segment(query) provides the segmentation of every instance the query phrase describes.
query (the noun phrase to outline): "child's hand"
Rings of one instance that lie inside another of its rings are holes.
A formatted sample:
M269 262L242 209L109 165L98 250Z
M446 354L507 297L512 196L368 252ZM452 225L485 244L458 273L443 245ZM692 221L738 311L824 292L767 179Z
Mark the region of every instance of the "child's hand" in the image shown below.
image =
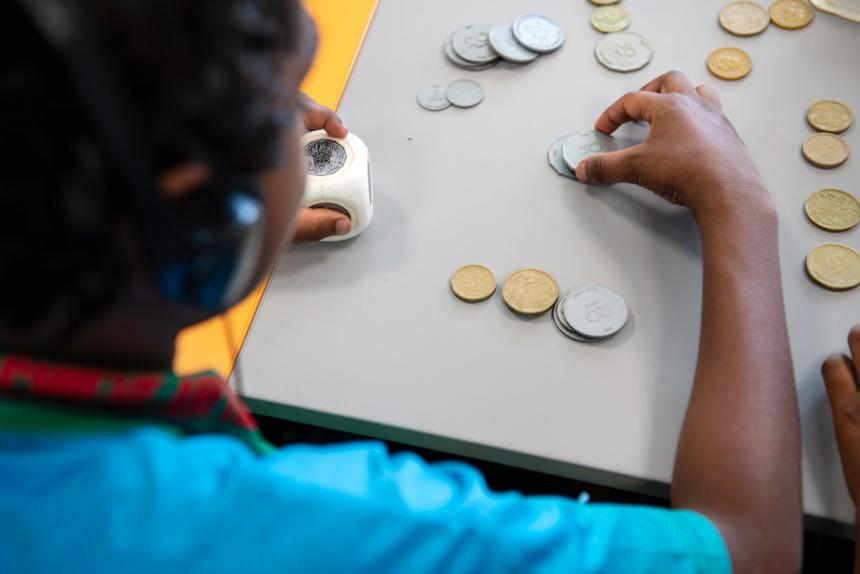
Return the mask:
M318 241L327 237L347 234L351 228L351 220L345 215L337 211L322 208L318 209L301 208L296 226L294 242L303 242ZM341 120L333 110L317 103L304 93L299 93L299 109L306 129L310 131L320 129L324 129L331 136L337 138L347 137L348 131Z
M348 134L348 130L335 112L329 108L321 105L314 101L311 97L301 91L299 94L299 110L302 115L303 121L305 126L308 131L323 129L331 136L337 138L344 138Z
M650 82L639 91L626 94L609 107L596 122L595 129L608 134L615 132L622 124L632 121L644 121L650 124L650 136L642 143L623 150L593 155L582 161L576 169L577 179L588 183L605 184L624 182L639 184L672 202L688 206L697 218L702 214L714 215L733 206L770 205L770 201L745 145L723 113L721 102L715 91L706 86L693 87L685 75L679 72L669 72Z
M857 508L860 503L860 389L857 384L860 380L860 325L856 325L849 333L848 341L851 357L841 354L832 355L823 363L822 372L832 410L836 437L840 452L843 470L850 494Z

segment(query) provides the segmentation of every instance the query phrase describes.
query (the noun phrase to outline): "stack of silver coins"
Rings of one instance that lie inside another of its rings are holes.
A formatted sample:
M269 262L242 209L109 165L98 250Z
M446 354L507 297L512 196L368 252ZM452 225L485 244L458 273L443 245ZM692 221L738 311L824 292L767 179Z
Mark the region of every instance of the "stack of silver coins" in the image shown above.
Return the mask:
M492 68L503 60L519 64L527 64L537 59L540 55L554 52L564 44L565 36L560 26L548 17L532 14L517 18L512 25L469 24L457 30L448 37L444 45L444 51L448 59L460 68L471 71L478 71ZM425 86L418 92L417 101L422 108L431 111L440 111L452 106L466 108L479 104L484 98L483 88L476 81L465 79L446 85L436 83Z
M510 25L469 24L453 32L447 39L444 45L445 54L451 62L462 68L473 71L483 70L494 66L503 60L519 64L529 63L537 59L540 55L554 52L564 44L565 36L560 26L550 18L541 15L529 14L518 18Z
M564 293L557 301L553 309L553 319L559 331L571 339L585 343L595 343L607 340L615 335L623 329L629 317L629 310L623 298L615 292L603 286L591 284L583 284Z
M592 154L615 151L619 149L618 143L612 136L593 130L587 130L574 134L569 134L556 139L550 146L548 150L548 160L550 165L559 175L576 179L575 171L578 164L584 159Z

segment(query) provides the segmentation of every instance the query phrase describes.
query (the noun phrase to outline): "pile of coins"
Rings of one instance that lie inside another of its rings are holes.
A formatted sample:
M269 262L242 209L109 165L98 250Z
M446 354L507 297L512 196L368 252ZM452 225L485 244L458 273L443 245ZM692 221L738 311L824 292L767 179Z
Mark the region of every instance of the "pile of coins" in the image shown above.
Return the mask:
M453 32L444 43L444 53L450 61L459 67L471 71L479 71L491 68L503 61L519 64L529 64L542 55L556 51L564 44L565 38L564 32L558 24L546 16L530 14L518 18L510 25L469 24ZM484 99L483 88L474 80L458 80L448 85L430 84L418 91L417 100L421 107L430 111L440 111L452 106L464 108L473 107Z
M565 35L559 24L544 15L530 14L519 17L510 25L469 24L452 33L444 43L444 51L449 60L456 65L467 70L478 71L494 66L503 60L519 64L526 64L534 61L541 55L551 53L559 49L565 42Z
M548 150L548 163L559 175L576 180L576 167L582 160L591 155L598 153L615 151L619 149L618 143L612 136L593 130L586 130L578 133L565 135L553 141Z
M853 113L845 104L831 100L822 100L813 104L806 113L806 122L817 132L803 141L802 152L805 159L816 167L830 169L840 166L848 159L848 144L838 134L845 132L853 122ZM831 290L840 291L852 289L860 285L860 254L849 246L836 243L828 243L814 248L806 258L806 272L816 284ZM832 232L844 232L854 228L860 223L860 201L849 192L838 189L823 189L813 193L805 202L804 211L808 219L819 228Z
M581 285L570 290L560 297L558 284L553 277L541 270L530 268L512 272L502 285L502 297L505 304L515 314L525 317L538 317L553 309L553 319L560 332L571 339L586 343L594 343L604 341L619 332L626 324L629 313L626 303L617 293L605 287L589 284ZM461 267L451 276L450 287L456 297L467 303L477 303L490 299L497 291L496 279L492 272L484 266L472 264Z
M814 10L806 0L777 0L767 9L756 2L749 0L742 0L729 3L719 13L719 22L723 29L736 36L743 37L758 35L766 30L771 22L783 29L794 30L802 28L810 24L814 17ZM738 80L747 76L752 71L752 59L746 51L736 47L724 47L712 52L707 61L708 70L716 77L726 80Z
M599 40L595 48L595 56L598 62L609 70L620 72L629 72L639 70L652 61L654 51L647 39L640 35L633 32L625 31L630 26L630 15L622 6L618 5L619 0L591 0L592 3L599 6L592 14L590 21L594 29L607 35Z
M570 338L579 342L590 343L605 341L621 331L626 324L629 316L629 310L623 298L615 292L601 285L585 284L571 289L559 298L553 309L553 318L556 326L561 333Z

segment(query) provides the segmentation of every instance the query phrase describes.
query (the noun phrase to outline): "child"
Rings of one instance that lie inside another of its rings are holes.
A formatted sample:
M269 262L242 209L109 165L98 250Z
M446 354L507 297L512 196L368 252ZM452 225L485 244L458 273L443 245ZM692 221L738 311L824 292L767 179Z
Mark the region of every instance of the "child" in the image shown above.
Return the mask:
M716 93L672 72L615 102L596 122L607 134L628 120L646 120L652 127L649 140L633 148L589 159L576 170L580 180L592 183L631 180L691 209L702 231L705 278L700 359L677 454L670 510L490 492L476 470L459 463L428 464L413 455L391 456L377 443L274 449L262 439L250 414L222 381L210 373L182 379L169 372L175 336L182 328L213 315L251 290L270 268L291 232L304 184L298 139L303 128L322 128L341 136L346 130L334 114L313 104L297 90L314 52L314 31L297 0L161 0L110 2L100 0L19 0L0 7L4 61L0 175L0 281L5 293L0 308L0 406L0 570L7 572L587 572L662 572L797 571L801 552L800 450L796 398L781 296L776 214L747 151L723 114ZM315 236L343 230L335 214L323 214Z

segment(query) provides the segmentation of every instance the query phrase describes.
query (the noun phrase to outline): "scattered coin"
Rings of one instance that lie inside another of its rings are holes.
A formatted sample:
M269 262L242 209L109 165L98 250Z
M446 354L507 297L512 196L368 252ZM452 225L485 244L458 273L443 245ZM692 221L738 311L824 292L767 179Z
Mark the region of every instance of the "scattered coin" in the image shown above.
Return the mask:
M824 189L815 192L807 200L805 204L805 212L809 219L817 226L823 229L836 232L848 230L860 223L860 201L850 193L836 189Z
M807 120L810 126L819 131L833 133L841 133L847 130L853 122L853 113L846 105L836 101L830 100L823 100L815 103L807 112Z
M489 41L490 26L486 24L470 24L456 31L452 37L452 47L454 52L462 59L475 64L486 64L494 61L498 59L498 55L491 47Z
M814 11L810 4L804 0L778 0L770 6L769 11L770 16L774 24L782 28L791 30L803 28L809 24L814 18Z
M559 138L552 143L548 150L548 160L550 165L559 175L573 179L576 179L575 173L568 167L563 158L563 145L567 139L571 137L570 135L566 135Z
M623 7L615 5L610 5L606 6L602 6L594 11L591 17L592 26L600 32L607 33L618 32L624 30L629 26L630 20L629 14Z
M539 54L527 49L517 42L513 34L512 27L507 25L500 25L492 27L489 34L489 41L492 48L500 57L508 61L516 63L523 64L531 62L538 58Z
M496 66L499 62L498 58L486 64L474 64L463 59L454 52L452 42L455 32L450 35L443 46L447 58L454 64L461 68L472 71L482 71Z
M750 36L758 34L764 31L770 23L770 15L766 9L757 3L752 1L737 1L730 3L724 7L720 13L719 20L722 27L727 31L738 36Z
M417 95L417 100L420 106L425 109L431 111L440 111L449 107L450 103L445 95L445 86L438 84L430 84L420 89Z
M545 272L535 269L522 269L511 274L505 281L502 288L502 294L505 304L514 312L522 315L533 316L541 315L551 308L557 301L559 289L555 280Z
M595 50L597 61L607 68L614 71L625 72L639 70L649 63L653 56L653 50L649 42L642 36L632 32L624 31L609 34L599 41Z
M845 245L839 244L825 244L815 248L806 258L806 269L809 276L821 286L831 290L839 291L850 290L860 285L860 253Z
M803 155L809 162L817 167L827 169L835 168L841 165L847 161L849 153L847 144L841 137L828 133L819 133L809 136L804 142L802 148Z
M592 4L600 6L616 4L620 2L620 0L589 0Z
M590 284L586 284L574 288L564 296L564 303L559 309L563 324L569 326L577 335L593 340L604 340L618 333L626 324L629 317L629 310L623 298L612 290L602 286Z
M593 130L587 130L567 137L562 144L562 155L564 162L570 170L574 173L578 164L587 157L596 153L616 151L618 147L617 141L612 136Z
M482 302L492 297L496 290L496 280L492 272L484 266L472 264L464 266L457 270L451 277L450 284L452 292L460 299L465 302L472 303Z
M453 82L448 86L445 92L445 96L452 105L462 108L469 108L477 105L484 99L484 92L481 86L477 82L467 79L461 79Z
M709 57L707 64L709 71L717 77L726 80L738 80L748 75L752 69L752 61L749 55L744 51L738 48L730 47L726 47L715 50Z
M517 42L531 51L543 54L552 52L563 46L565 39L564 32L558 24L549 18L541 15L530 14L517 18L514 22L512 28L513 34Z

